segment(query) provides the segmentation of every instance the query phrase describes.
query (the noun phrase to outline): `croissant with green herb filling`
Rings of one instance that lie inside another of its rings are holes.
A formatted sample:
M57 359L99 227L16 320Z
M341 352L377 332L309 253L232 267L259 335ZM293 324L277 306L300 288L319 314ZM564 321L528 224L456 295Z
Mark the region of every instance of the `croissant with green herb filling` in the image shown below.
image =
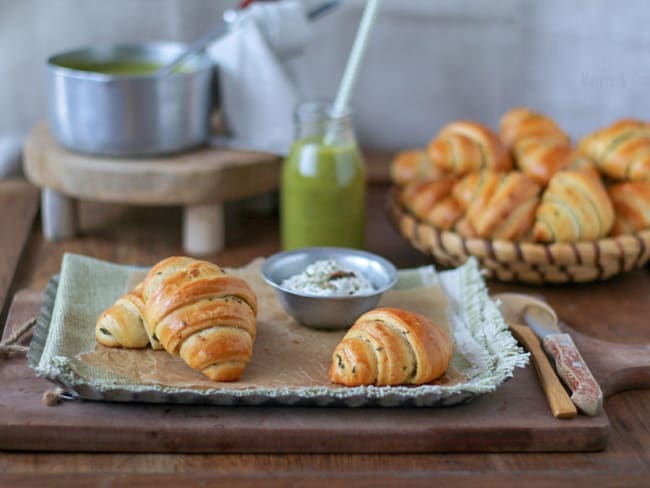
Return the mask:
M569 169L583 169L595 172L596 170L592 162L585 156L580 153L578 149L568 144L547 143L547 142L535 140L529 140L521 143L516 146L515 151L517 164L521 171L541 185L546 186L549 182L553 175L562 170Z
M612 236L617 236L623 234L633 233L645 229L650 228L650 181L633 181L629 182L624 182L612 185L607 189L614 208L615 214L615 219L612 231Z
M580 150L594 161L601 172L608 177L620 180L650 180L650 123L633 119L622 119L607 127L599 130L581 139L579 146Z
M145 311L149 326L164 348L171 354L180 356L189 366L200 371L214 381L233 381L238 379L251 359L256 330L257 300L253 291L244 280L227 274L218 266L210 262L184 257L170 257L156 264L148 273L143 283L143 294L146 306Z
M610 199L599 177L588 171L562 171L553 175L548 187L543 194L541 203L536 211L533 232L535 239L542 242L572 242L599 239L608 235L614 222L614 210Z
M414 181L423 180L437 180L445 177L445 173L433 163L424 150L418 149L399 151L394 157L390 166L390 171L391 179L398 185L404 185Z
M452 189L455 183L452 179L442 179L437 181L413 181L404 186L401 194L401 198L404 205L419 218L430 223L439 229L444 230L451 229L458 219L461 217L463 212L459 204L451 194Z
M467 175L455 184L452 193L459 204L465 211L465 218L460 218L456 224L456 231L467 237L477 236L490 239L515 240L526 237L533 224L535 210L539 202L539 195L541 188L535 181L518 171L513 171L506 173L500 173L489 171L483 171Z
M142 296L142 283L133 290L119 298L113 305L100 314L96 323L95 334L97 342L109 347L140 348L148 347L150 340L146 328L146 320L144 316L144 304Z
M428 144L427 153L431 161L444 172L457 176L461 176L478 170L507 171L512 168L512 161L507 150L498 137L490 128L480 123L469 121L455 121L442 128L436 137Z
M533 141L541 142L552 145L564 145L569 144L570 140L565 131L556 124L554 120L547 116L529 108L525 107L518 107L510 110L503 115L500 122L500 139L508 149L513 150L521 143Z
M423 384L434 381L446 371L452 355L452 343L447 333L427 318L419 314L396 308L379 308L368 312L360 316L333 351L329 377L330 381L348 386L377 385Z

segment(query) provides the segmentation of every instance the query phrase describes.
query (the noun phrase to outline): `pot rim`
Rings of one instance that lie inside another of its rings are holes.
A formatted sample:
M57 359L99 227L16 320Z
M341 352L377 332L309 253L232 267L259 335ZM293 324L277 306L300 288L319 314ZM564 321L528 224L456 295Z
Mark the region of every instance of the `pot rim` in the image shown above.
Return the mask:
M72 58L76 61L83 60L97 60L92 55L108 60L128 59L128 56L115 56L119 51L132 52L132 59L144 60L148 58L141 54L156 53L168 55L170 60L188 46L184 43L171 41L148 41L150 42L134 43L104 44L77 48L55 54L47 58L47 69L58 76L104 82L119 80L141 79L152 79L159 78L156 72L137 74L111 74L77 69L59 64L66 59ZM198 52L185 63L190 69L173 73L172 77L189 77L213 69L214 65L208 56L202 52ZM140 53L140 57L133 56Z

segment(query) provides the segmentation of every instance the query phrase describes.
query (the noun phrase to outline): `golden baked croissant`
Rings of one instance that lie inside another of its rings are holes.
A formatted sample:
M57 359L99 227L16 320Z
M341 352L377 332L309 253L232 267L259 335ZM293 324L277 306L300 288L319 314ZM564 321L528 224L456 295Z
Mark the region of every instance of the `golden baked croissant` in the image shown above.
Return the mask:
M455 227L457 232L465 237L478 237L494 239L515 240L524 237L531 228L534 220L534 213L539 201L540 186L521 172L515 171L507 173L501 173L489 171L484 171L469 174L457 182L452 189L452 194L465 212L465 217L458 220Z
M555 174L552 178L542 197L542 201L536 212L533 233L535 240L546 242L570 242L602 238L609 233L614 221L614 213L612 204L601 181L591 173L583 171L562 171Z
M454 183L452 179L446 179L435 181L415 181L410 183L405 186L402 192L401 197L404 206L420 219L430 223L435 227L444 230L450 229L461 216L464 213L460 206L451 193Z
M592 162L575 148L568 144L551 142L534 139L528 139L517 144L514 149L517 165L525 174L533 179L539 184L546 186L554 174L561 170L576 168L574 169L592 167Z
M142 283L133 290L120 297L113 305L100 314L96 322L95 335L97 342L109 347L144 348L148 346L150 342L146 329L146 319L144 315L144 304L142 296Z
M446 177L444 172L432 162L425 151L418 149L399 151L392 160L390 168L391 180L400 186L412 181L423 180L434 180Z
M632 182L625 182L613 185L608 188L608 193L612 202L615 214L615 218L611 233L614 236L629 233L633 233L641 230L650 228L650 181L634 181Z
M443 171L456 175L462 175L483 169L498 171L506 171L512 168L512 161L508 152L494 132L488 127L475 122L465 121L457 121L443 127L436 137L427 147L427 152L430 159Z
M650 124L635 119L622 119L608 127L597 131L583 138L579 143L580 150L594 161L602 173L612 178L631 180L650 180Z
M456 182L452 190L453 195L459 203L464 211L467 211L472 203L479 206L485 205L485 201L477 202L477 198L481 197L484 201L486 196L490 195L493 190L494 186L498 185L501 180L505 175L505 173L489 171L472 172ZM487 187L487 191L483 191L483 187Z
M508 149L513 149L518 144L524 141L531 140L545 141L546 143L557 144L569 144L569 137L551 118L525 107L519 107L510 110L502 116L500 123L500 137L502 141Z
M363 314L347 332L340 343L334 348L329 374L330 381L348 386L374 385L424 384L432 381L441 376L447 369L452 353L452 343L447 333L431 321L422 315L395 308L379 308Z
M191 367L199 370L214 381L232 381L239 378L251 358L256 329L257 300L253 291L242 279L228 275L216 264L186 257L170 257L156 264L149 272L144 280L143 291L146 307L146 316L153 331L165 349L172 354L178 355Z

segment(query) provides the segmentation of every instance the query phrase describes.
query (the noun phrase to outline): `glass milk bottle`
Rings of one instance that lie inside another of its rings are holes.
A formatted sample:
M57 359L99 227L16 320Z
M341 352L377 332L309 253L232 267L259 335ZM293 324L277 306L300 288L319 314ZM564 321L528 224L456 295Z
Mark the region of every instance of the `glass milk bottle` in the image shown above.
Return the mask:
M281 234L282 248L287 249L315 246L332 246L362 248L364 240L366 193L366 180L365 165L357 144L349 111L335 118L330 117L328 104L316 102L300 104L296 112L296 136L289 155L283 163L281 182Z

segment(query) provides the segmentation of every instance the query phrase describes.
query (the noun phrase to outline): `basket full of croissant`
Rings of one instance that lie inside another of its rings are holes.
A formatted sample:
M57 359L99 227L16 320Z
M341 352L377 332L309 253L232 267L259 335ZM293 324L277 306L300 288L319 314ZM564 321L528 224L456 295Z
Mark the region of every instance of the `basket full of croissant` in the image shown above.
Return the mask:
M425 149L402 151L396 155L391 165L391 177L395 185L389 193L389 211L400 232L417 248L444 266L457 266L472 256L476 257L489 278L538 284L600 281L645 264L650 257L650 123L631 119L623 119L584 137L574 146L565 131L549 117L527 108L514 108L501 117L499 135L479 122L457 121L444 126Z

